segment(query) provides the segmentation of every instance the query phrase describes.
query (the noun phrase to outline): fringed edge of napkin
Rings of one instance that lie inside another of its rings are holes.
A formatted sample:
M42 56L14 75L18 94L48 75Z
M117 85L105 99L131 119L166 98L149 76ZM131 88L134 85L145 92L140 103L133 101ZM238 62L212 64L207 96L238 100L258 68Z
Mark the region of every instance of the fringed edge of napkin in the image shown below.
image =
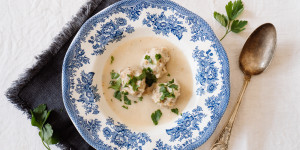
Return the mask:
M25 73L21 74L17 80L13 81L12 85L7 91L5 95L12 104L27 115L28 118L31 118L30 112L30 108L26 102L20 99L18 95L19 93L40 70L51 60L53 56L57 54L58 52L62 47L71 37L75 35L82 25L91 15L98 6L102 1L103 0L88 0L80 9L74 17L64 26L62 30L53 40L51 44L48 49L44 50L39 56L36 56L37 61L32 67L25 70ZM69 145L65 143L60 143L56 145L63 149L67 148L63 145Z

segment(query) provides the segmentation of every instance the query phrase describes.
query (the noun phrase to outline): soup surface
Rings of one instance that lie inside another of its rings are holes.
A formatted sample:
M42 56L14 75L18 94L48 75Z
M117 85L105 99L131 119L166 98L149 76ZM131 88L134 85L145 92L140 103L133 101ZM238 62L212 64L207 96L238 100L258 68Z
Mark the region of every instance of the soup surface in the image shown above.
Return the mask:
M110 55L114 57L113 64L109 58L105 65L103 72L102 78L103 84L102 82L104 96L107 102L113 111L114 111L121 121L121 123L124 123L129 126L135 126L139 127L144 126L154 126L154 125L151 119L151 114L158 109L161 109L162 115L159 121L159 125L174 120L178 115L170 111L173 108L178 108L180 114L184 109L191 97L193 89L193 85L192 74L191 69L187 60L184 54L175 46L171 43L166 40L160 38L148 37L143 37L132 40L121 45ZM162 82L166 82L175 78L179 83L181 88L180 95L177 100L175 106L171 108L161 107L154 103L151 98L152 94L151 88L147 89L143 95L143 100L139 101L138 97L130 96L129 94L128 98L132 101L131 105L127 105L128 109L123 108L124 103L113 97L114 90L109 88L110 84L111 78L110 72L113 70L119 73L123 69L129 67L140 67L140 64L146 51L156 47L157 48L164 47L169 50L170 59L167 65L167 70L170 75L171 76L167 76L167 74L158 80L158 83Z

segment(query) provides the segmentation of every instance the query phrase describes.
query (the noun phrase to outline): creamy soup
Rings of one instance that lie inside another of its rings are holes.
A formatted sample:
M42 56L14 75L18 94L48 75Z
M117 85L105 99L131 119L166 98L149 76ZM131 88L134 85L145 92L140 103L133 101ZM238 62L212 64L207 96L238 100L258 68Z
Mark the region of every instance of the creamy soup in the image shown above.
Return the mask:
M193 90L192 75L191 69L188 63L184 54L176 47L171 43L166 40L158 38L150 37L145 37L132 40L121 45L110 55L114 57L114 60L112 64L110 59L108 59L105 65L103 72L102 78L103 84L102 82L104 96L107 102L111 108L116 114L122 122L129 126L154 126L151 118L151 114L158 109L161 109L162 115L158 123L161 124L174 120L178 115L172 112L171 113L171 108L161 107L154 103L151 97L152 94L151 89L146 89L146 91L143 95L143 100L139 101L138 97L130 96L129 94L128 98L132 101L131 105L124 105L129 107L127 109L123 108L124 103L113 97L114 90L109 88L111 79L110 72L113 70L119 73L123 69L129 67L139 67L144 54L150 49L156 47L166 47L169 51L170 59L167 65L167 70L170 75L171 76L167 76L167 74L158 80L158 82L166 82L174 78L179 82L181 88L180 95L176 102L176 104L173 108L178 108L180 114L184 109L190 99Z

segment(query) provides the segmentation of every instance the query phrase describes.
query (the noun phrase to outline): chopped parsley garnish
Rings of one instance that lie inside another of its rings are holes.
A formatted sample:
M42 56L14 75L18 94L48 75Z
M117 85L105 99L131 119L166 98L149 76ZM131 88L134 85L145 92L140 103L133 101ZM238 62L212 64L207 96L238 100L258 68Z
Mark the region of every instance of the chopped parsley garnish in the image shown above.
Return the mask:
M162 94L160 98L161 101L163 101L167 98L175 98L174 90L172 89L178 90L178 85L174 84L174 79L170 80L172 81L167 82L167 84L162 84L158 85L160 86L160 91ZM170 88L173 90L171 92L167 89Z
M167 83L171 84L174 83L174 79L172 79L172 80Z
M178 112L178 108L173 108L175 109L171 109L172 112L178 115L179 111Z
M153 62L150 56L148 55L146 55L144 59L147 60L148 60L149 63L153 64Z
M124 95L128 95L129 94L126 90L126 92L122 91L121 93Z
M112 64L114 60L114 56L111 56L111 64Z
M160 109L157 110L151 114L151 118L154 124L157 125L159 120L160 120L160 119L162 115L162 113Z
M140 97L138 98L140 102L141 101L143 100L143 97Z
M172 80L168 82L167 86L170 88L177 90L178 90L178 85L174 84L174 79L172 79Z
M172 88L174 88L172 89L178 90L178 85L172 84L167 87Z
M163 101L167 98L175 98L175 95L173 91L170 93L167 89L166 85L162 84L158 85L160 86L160 91L162 94L162 96L160 98L161 101Z
M168 72L167 76L170 77L170 74Z
M118 99L120 101L124 100L124 104L129 105L133 104L132 103L130 99L128 97L129 93L124 91L121 91L122 83L120 76L120 75L112 70L110 74L111 74L111 78L112 80L108 83L110 84L109 88L111 88L115 90L114 95L113 93L114 98ZM128 87L130 85L134 91L137 91L139 86L137 84L138 81L141 80L145 79L147 74L146 75L146 70L142 72L142 74L136 77L137 76L132 76L128 74L129 80L124 86L124 87ZM126 106L122 106L123 108L128 109L128 107ZM139 99L141 102L143 98L141 97L139 97ZM137 102L136 100L132 102L134 102L134 103L138 103ZM112 99L111 100L112 102Z
M144 68L143 71L144 74L145 72L146 76L146 83L148 87L152 86L153 83L157 82L157 78L156 77L153 73L152 69L148 67L149 68Z
M112 70L110 74L111 74L111 79L117 79L120 75L117 73L113 71L115 70Z
M129 99L128 98L125 94L124 96L124 104L129 105L131 105L131 100Z
M122 101L121 99L122 95L122 93L118 90L114 92L114 97L119 100Z
M146 76L146 72L143 70L141 75L140 75L136 78L139 80L143 80Z
M128 76L130 79L127 84L131 85L133 90L133 91L137 91L137 90L139 86L137 84L138 78L137 77L128 75Z
M162 57L161 54L156 54L155 57L157 61Z
M117 79L119 80L114 80L110 81L110 87L108 88L111 88L115 90L120 90L121 86L121 79Z

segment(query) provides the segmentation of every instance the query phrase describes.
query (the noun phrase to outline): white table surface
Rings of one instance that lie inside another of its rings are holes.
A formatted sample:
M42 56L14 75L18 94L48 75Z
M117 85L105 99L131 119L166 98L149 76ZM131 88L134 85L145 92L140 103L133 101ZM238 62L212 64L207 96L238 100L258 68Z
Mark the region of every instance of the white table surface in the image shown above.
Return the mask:
M254 29L263 23L270 22L274 24L277 30L278 41L275 56L270 66L263 74L253 77L244 96L234 127L230 141L229 150L254 150L258 149L267 150L300 149L300 42L300 1L294 0L243 0L245 7L244 13L239 17L249 21L245 31L239 34L230 33L222 42L228 56L230 65L231 92L231 96L228 108L216 131L208 141L198 149L208 149L220 131L231 110L241 88L243 79L243 75L238 66L238 57L245 41ZM48 47L54 37L71 18L86 1L82 0L53 0L49 1L45 0L0 0L0 94L0 149L9 150L25 149L36 150L44 149L36 128L31 126L30 122L23 113L14 107L7 99L3 94L15 79L16 80L25 69L30 67L36 62L35 57ZM215 10L220 12L225 13L225 6L228 1L220 0L174 0L176 2L204 18L213 29L218 37L223 36L225 29L215 21L212 14ZM55 146L51 146L52 149L59 149Z

